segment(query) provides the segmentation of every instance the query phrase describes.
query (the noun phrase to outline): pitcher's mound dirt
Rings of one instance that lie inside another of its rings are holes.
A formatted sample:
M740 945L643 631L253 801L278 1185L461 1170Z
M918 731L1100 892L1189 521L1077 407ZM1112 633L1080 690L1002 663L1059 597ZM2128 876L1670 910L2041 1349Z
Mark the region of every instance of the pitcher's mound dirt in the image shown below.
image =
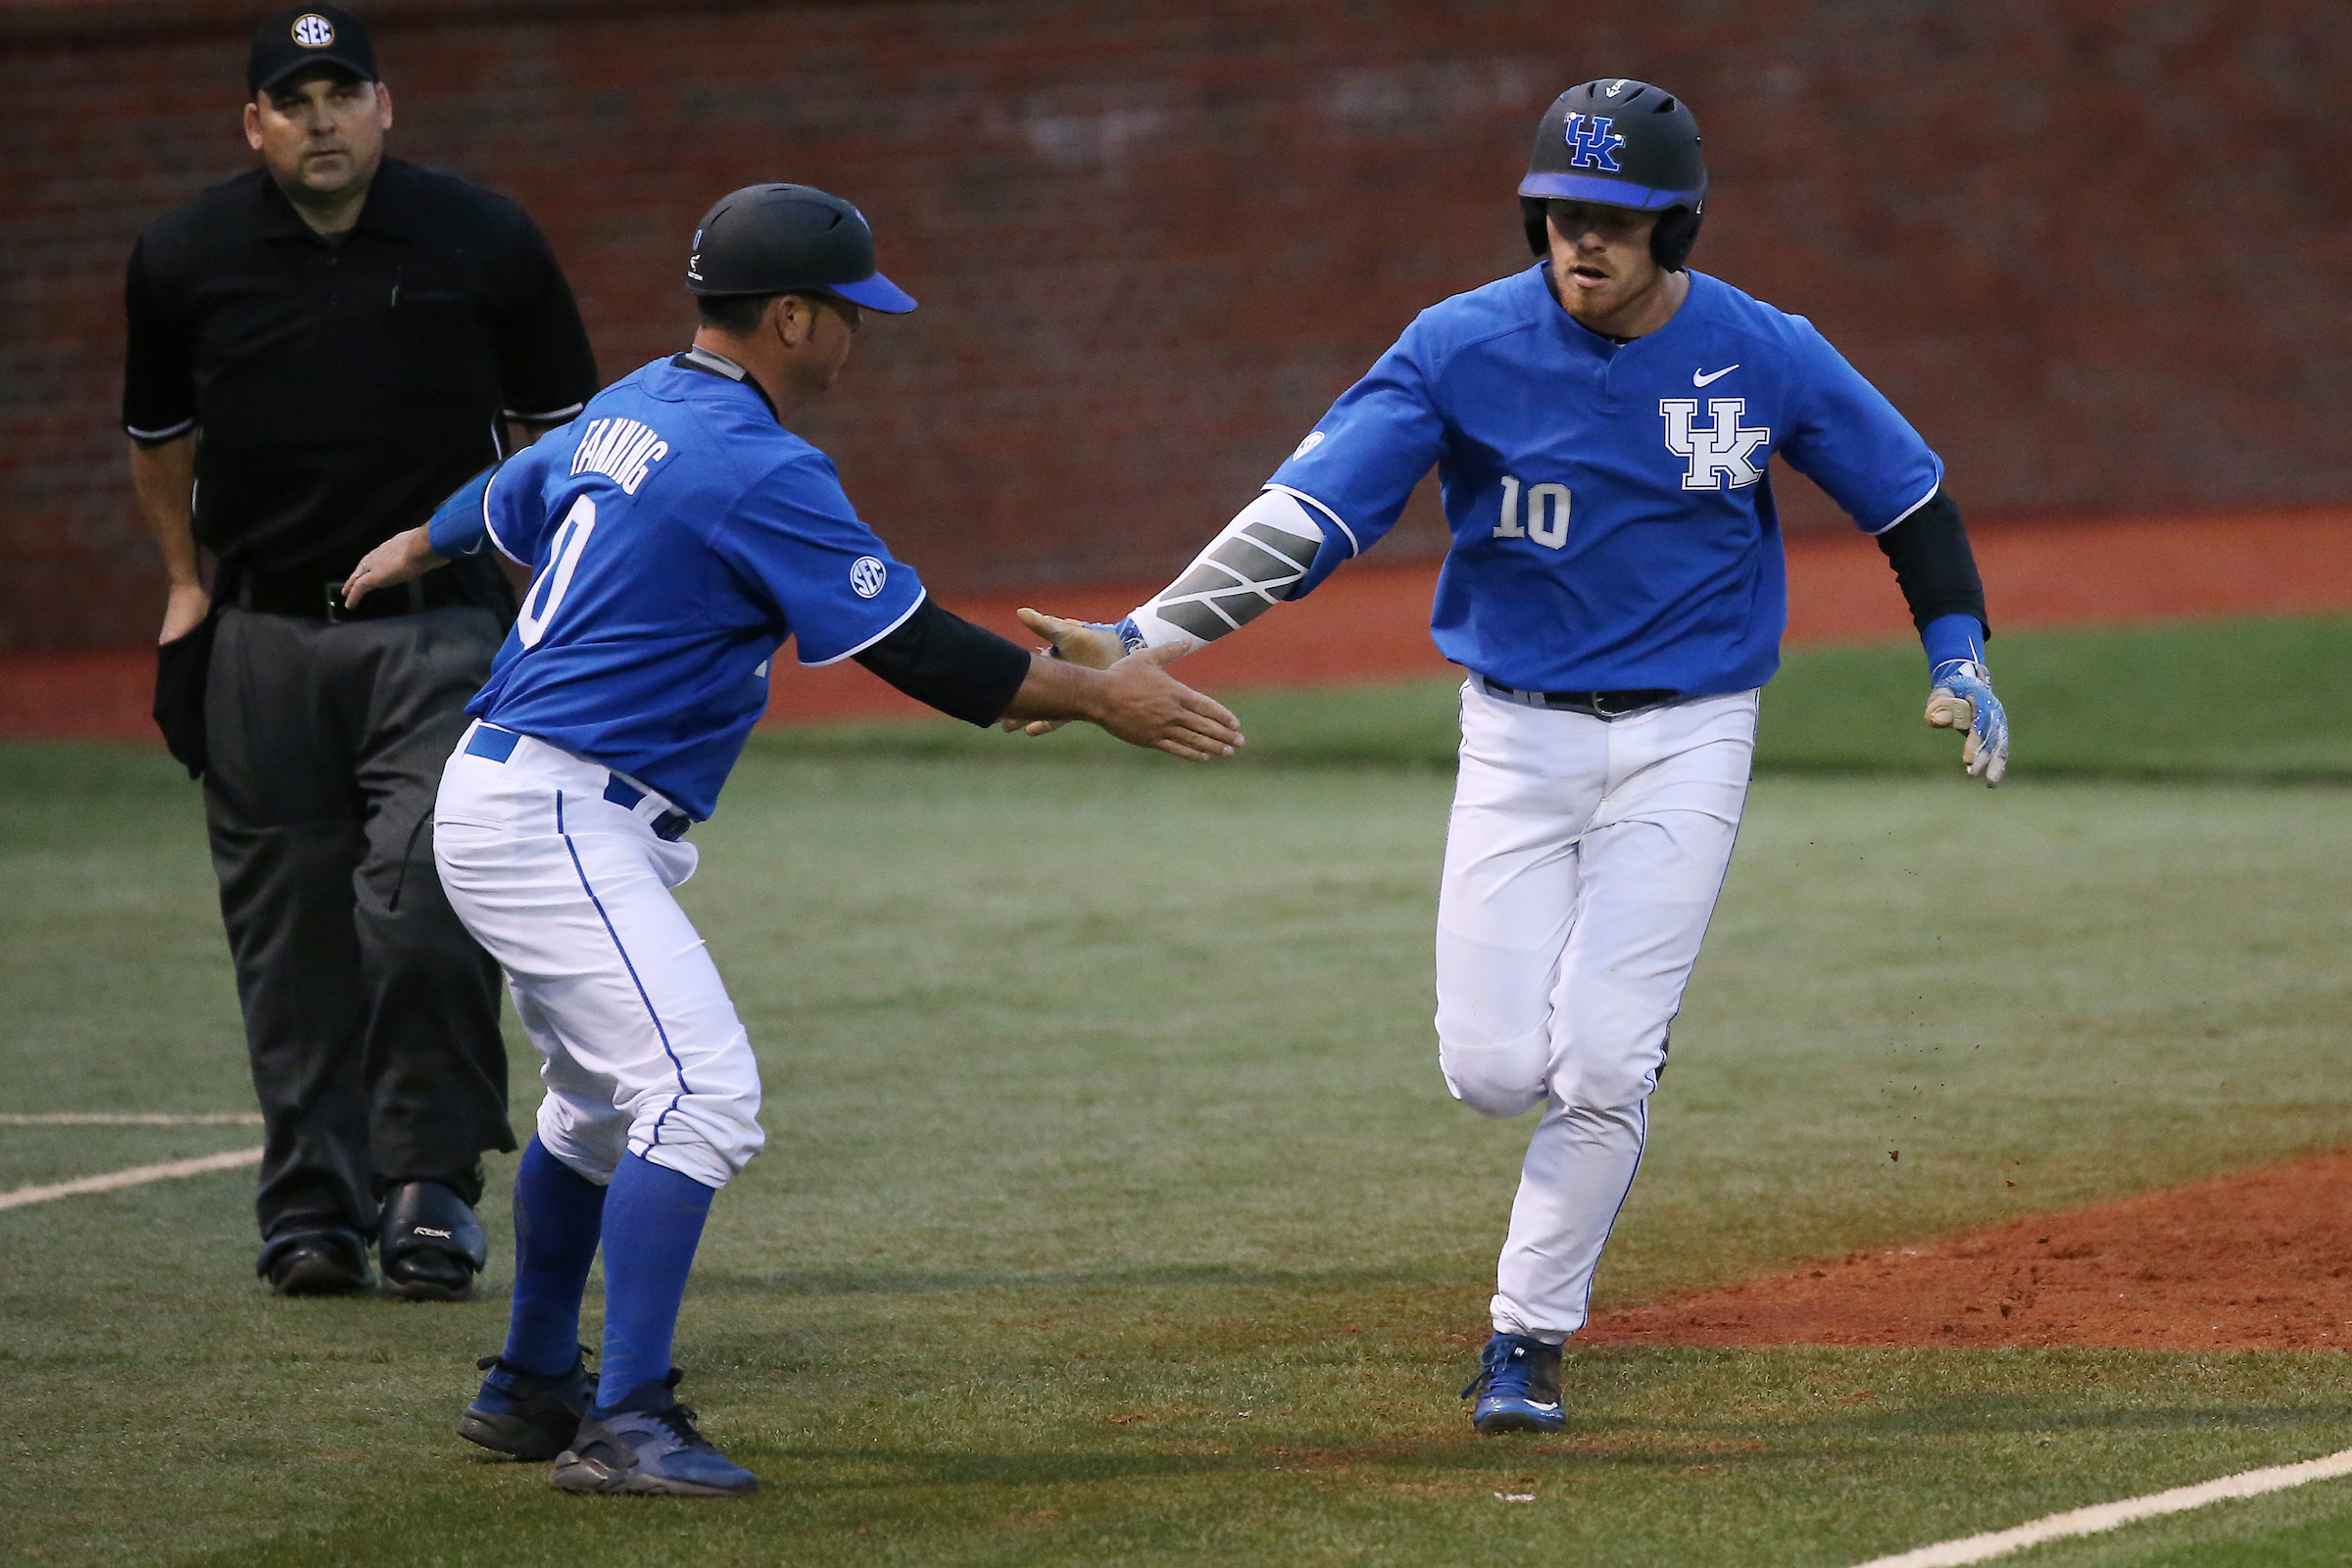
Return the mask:
M1708 1346L1805 1344L1884 1346L2072 1346L2145 1348L2324 1348L2352 1347L2352 1153L2343 1152L2153 1193L2107 1204L1822 1262L1686 1298L1600 1315L1578 1338L1583 1344Z

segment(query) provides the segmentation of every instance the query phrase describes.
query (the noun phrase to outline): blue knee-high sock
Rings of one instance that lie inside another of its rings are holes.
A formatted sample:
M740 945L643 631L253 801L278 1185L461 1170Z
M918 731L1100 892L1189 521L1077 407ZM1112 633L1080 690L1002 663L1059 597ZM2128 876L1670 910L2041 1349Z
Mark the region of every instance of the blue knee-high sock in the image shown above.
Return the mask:
M673 1337L684 1287L715 1189L631 1153L623 1156L611 1186L605 1216L606 1319L599 1399L601 1408L619 1409L636 1389L667 1378Z
M514 1211L516 1262L510 1329L504 1355L509 1364L545 1376L561 1375L572 1366L578 1352L579 1314L587 1277L599 1244L608 1192L556 1158L534 1136L520 1159L515 1179Z

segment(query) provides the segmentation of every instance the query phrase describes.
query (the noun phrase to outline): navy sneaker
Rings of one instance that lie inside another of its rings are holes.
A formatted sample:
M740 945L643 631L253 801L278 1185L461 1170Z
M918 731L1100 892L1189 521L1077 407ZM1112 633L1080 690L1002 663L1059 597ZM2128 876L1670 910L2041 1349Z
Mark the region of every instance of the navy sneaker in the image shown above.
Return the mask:
M557 1457L549 1482L560 1491L590 1494L653 1494L682 1495L749 1495L759 1489L756 1475L726 1459L695 1427L696 1411L676 1401L672 1392L682 1375L673 1368L665 1380L641 1384L612 1408L595 1407L583 1418L571 1446Z
M552 1377L527 1371L497 1356L482 1358L476 1366L487 1374L473 1402L463 1412L456 1428L458 1435L484 1447L525 1461L550 1461L570 1446L596 1396L597 1376L587 1370L583 1353L565 1373Z
M1559 1432L1566 1425L1560 1388L1561 1348L1531 1337L1495 1332L1480 1354L1481 1371L1462 1392L1463 1398L1477 1396L1470 1418L1478 1432L1489 1435L1517 1431Z

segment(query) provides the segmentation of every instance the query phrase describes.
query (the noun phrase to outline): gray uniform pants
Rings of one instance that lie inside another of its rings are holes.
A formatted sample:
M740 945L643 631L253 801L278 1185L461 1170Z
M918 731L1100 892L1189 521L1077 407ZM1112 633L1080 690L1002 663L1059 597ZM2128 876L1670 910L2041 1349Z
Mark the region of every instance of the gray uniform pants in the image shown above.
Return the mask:
M267 1137L256 1210L264 1239L316 1228L374 1231L378 1198L394 1184L427 1178L479 1201L481 1152L516 1147L507 1119L507 1064L499 1028L498 971L452 912L435 873L431 816L442 768L467 723L463 708L485 678L502 633L497 615L483 608L451 607L346 624L226 609L221 614L205 697L210 755L205 791L211 845Z

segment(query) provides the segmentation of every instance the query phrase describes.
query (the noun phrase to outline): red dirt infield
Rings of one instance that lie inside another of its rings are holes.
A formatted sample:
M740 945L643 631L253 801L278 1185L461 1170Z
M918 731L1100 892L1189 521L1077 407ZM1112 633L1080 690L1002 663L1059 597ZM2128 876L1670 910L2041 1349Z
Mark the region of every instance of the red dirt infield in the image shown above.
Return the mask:
M1993 522L1972 530L1997 628L2128 623L2219 616L2352 612L2352 506L2217 515ZM1426 634L1436 567L1428 564L1382 564L1376 559L1339 573L1312 596L1184 662L1183 678L1207 690L1363 684L1448 673ZM0 737L157 740L148 712L155 669L151 648L0 657ZM1872 543L1841 530L1799 533L1788 541L1792 644L1861 641L1902 635L1909 623L1886 563ZM787 664L778 671L766 723L790 724L838 719L936 716L851 663L811 670ZM1031 595L942 596L959 614L1029 641L1012 612L1025 602L1057 613L1112 619L1161 584L1150 582L1041 590Z
M1675 1300L1601 1314L1580 1334L1579 1344L1624 1346L2061 1346L2162 1349L2321 1349L2352 1345L2352 1152L2335 1152L2158 1191L2074 1211L2020 1220L1883 1250L1860 1252Z

